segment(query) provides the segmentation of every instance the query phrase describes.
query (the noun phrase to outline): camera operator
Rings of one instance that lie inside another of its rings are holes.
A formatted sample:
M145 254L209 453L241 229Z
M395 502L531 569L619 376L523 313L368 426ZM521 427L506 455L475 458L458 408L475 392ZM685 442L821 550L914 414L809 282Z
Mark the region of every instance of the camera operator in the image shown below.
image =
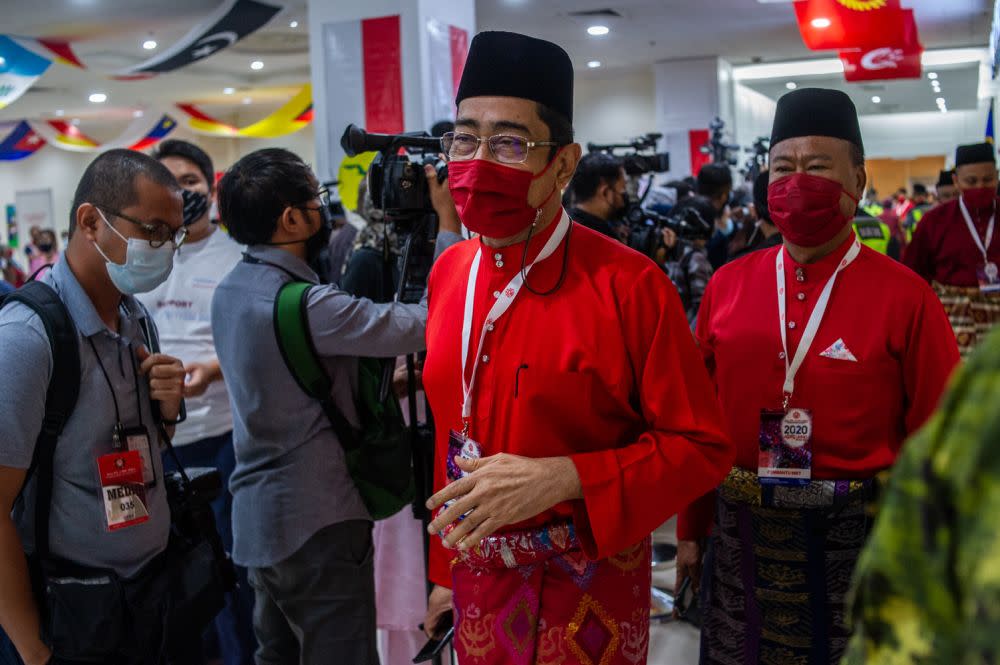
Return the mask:
M575 173L568 187L574 206L568 210L570 217L576 222L614 239L621 240L621 235L618 229L628 204L625 170L621 159L604 152L586 154L580 161Z
M213 299L212 316L218 355L232 398L236 466L231 484L233 496L234 560L248 569L256 606L254 626L260 646L256 657L258 665L312 664L340 662L362 665L377 663L371 517L348 470L344 449L322 405L299 387L279 349L273 318L277 292L289 281L314 283L304 299L308 330L315 351L332 382L334 407L356 426L357 357L391 357L423 350L427 311L425 305L381 304L354 297L330 285L321 285L308 263L314 253L327 244L328 208L314 174L300 158L284 149L263 149L241 158L221 179L218 196L221 216L236 240L248 246L244 259L220 284ZM447 233L439 235L439 247L460 237Z
M185 240L181 191L171 171L151 157L129 150L110 150L89 164L76 189L70 215L70 239L66 253L41 282L27 285L40 299L47 292L57 306L41 307L8 300L0 314L0 418L4 428L0 448L0 663L15 664L86 662L156 665L163 663L169 587L161 555L167 547L171 517L159 451L158 423L176 422L181 411L185 372L180 360L150 351L144 340L156 327L134 295L160 285L171 271L176 250ZM78 390L76 401L61 398ZM59 406L63 419L49 409Z
M728 204L733 186L732 172L726 164L707 164L700 169L697 178L697 193L708 198L715 210L715 231L708 244L708 253L713 269L717 269L729 259L728 245L736 228L728 210Z
M715 209L712 203L707 197L697 195L686 198L675 206L670 216L677 220L682 220L683 238L679 238L677 232L668 227L663 228L663 243L670 250L664 267L678 291L690 326L694 330L702 297L713 272L707 253L706 247L714 228L713 218Z

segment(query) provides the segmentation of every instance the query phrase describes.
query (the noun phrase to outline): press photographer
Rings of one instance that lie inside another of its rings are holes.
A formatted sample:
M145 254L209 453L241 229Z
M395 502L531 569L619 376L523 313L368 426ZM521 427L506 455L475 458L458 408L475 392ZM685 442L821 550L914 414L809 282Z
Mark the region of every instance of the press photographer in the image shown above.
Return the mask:
M219 608L232 579L203 486L164 473L159 452L183 417L184 368L178 359L159 353L155 325L134 295L155 289L171 271L176 250L186 239L181 191L172 173L156 160L131 150L110 150L90 163L77 186L70 215L70 242L66 253L40 282L32 282L6 300L0 317L0 415L5 429L0 448L0 662L7 664L115 663L125 665L161 665L168 649L196 639ZM202 476L212 482L218 490L218 475Z
M588 154L582 158L567 189L573 205L567 209L572 220L616 240L627 239L627 228L623 223L623 218L628 207L629 199L627 192L626 173L621 159L607 153L598 152Z
M662 230L663 244L668 250L667 260L662 264L679 292L690 327L694 330L702 297L713 272L708 256L706 246L713 233L713 223L714 207L707 197L696 195L685 199L674 207Z
M326 243L330 222L327 196L306 163L287 150L265 149L249 154L229 169L219 184L219 212L236 240L248 246L245 258L217 287L212 313L218 356L232 396L236 465L231 484L233 496L234 560L247 567L255 595L255 631L259 640L258 663L329 663L333 653L338 663L376 664L374 576L372 557L372 519L384 506L383 497L396 502L412 485L407 447L403 488L381 473L387 463L398 470L399 449L370 419L373 396L359 392L365 366L357 358L390 358L424 349L426 308L423 304L381 303L354 297L332 285L322 285L308 263ZM410 183L424 185L421 167Z

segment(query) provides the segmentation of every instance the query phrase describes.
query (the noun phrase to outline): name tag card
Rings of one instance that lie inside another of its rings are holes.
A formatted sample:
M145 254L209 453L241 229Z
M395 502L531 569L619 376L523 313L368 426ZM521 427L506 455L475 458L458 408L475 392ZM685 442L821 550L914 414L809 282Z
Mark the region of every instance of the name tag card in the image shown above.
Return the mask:
M100 479L100 494L105 508L108 531L115 531L138 525L147 522L150 518L146 500L145 484L143 476L143 461L139 451L132 450L102 455L97 460Z
M811 413L804 409L791 408L787 412L762 410L759 434L759 451L758 474L761 484L790 485L806 485L811 479L812 454L811 443L813 425Z

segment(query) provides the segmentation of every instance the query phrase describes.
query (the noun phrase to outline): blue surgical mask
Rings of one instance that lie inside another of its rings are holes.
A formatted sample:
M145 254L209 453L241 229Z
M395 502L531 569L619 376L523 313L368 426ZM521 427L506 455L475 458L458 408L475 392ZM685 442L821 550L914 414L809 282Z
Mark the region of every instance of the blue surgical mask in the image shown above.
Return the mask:
M125 264L113 263L95 242L94 246L105 260L110 279L114 285L121 293L131 295L152 291L166 281L172 270L173 264L174 246L169 242L158 248L153 248L148 241L136 238L126 238L110 224L102 211L98 209L100 215L109 228L127 244Z

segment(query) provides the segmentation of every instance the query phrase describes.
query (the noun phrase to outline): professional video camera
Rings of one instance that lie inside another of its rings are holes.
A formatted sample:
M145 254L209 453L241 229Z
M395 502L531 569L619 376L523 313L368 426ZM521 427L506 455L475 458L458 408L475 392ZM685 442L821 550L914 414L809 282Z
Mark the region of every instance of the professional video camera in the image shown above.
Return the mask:
M346 128L340 144L349 156L372 151L379 152L368 170L368 187L374 206L384 212L385 219L404 240L400 269L401 276L397 297L402 302L417 303L421 299L433 260L435 239L437 232L437 217L432 206L424 169L425 164L435 165L439 183L447 179L447 166L439 156L441 149L440 139L432 137L422 131L396 135L372 134L352 124Z
M618 155L622 160L625 171L628 176L637 176L649 173L667 172L670 168L669 153L655 153L656 143L663 135L659 133L648 133L628 143L612 144L603 144L587 143L588 152L605 152L613 155L615 150L632 150L632 152L624 155Z
M762 171L767 169L769 150L769 143L770 139L767 137L758 137L752 147L746 149L747 152L751 154L741 172L748 182L754 182Z
M740 145L725 143L724 136L725 123L721 118L717 117L712 120L709 126L711 133L709 142L700 149L703 154L711 155L712 163L722 165L735 166L739 163L737 155L741 149Z
M695 208L689 207L664 215L649 209L633 205L626 213L626 220L630 228L628 246L654 259L658 250L663 247L662 232L664 228L671 229L683 242L698 239L709 239L713 230L712 220L705 220Z

